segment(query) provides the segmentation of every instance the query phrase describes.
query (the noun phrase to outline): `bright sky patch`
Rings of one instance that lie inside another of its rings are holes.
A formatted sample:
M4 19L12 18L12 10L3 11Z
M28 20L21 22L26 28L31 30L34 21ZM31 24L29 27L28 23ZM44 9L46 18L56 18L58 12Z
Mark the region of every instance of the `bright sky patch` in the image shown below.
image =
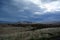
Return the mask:
M45 2L45 3L40 0L30 0L31 2L35 4L39 7L45 11L42 11L42 15L43 14L47 12L53 12L60 11L60 1L58 0L55 1L51 0L53 2ZM45 1L46 1L47 0L45 0ZM38 13L37 12L37 14L38 14ZM41 13L40 12L40 14L41 14Z

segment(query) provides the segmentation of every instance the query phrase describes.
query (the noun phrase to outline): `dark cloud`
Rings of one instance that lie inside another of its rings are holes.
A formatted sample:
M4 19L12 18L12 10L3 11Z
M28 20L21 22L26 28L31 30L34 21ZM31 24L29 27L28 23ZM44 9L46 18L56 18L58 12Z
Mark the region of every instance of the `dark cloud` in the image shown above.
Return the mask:
M53 20L57 21L60 20L60 12L56 12L55 14L50 13L48 14L49 13L42 15L35 15L34 12L40 12L41 10L38 6L30 2L27 2L23 0L15 0L17 1L13 0L0 0L0 20L1 20L5 21L3 20L10 21L36 21L34 22L40 21L38 22L42 21L46 21L50 20L55 21ZM48 0L47 1L48 3ZM51 1L52 1L53 0L51 0ZM42 11L43 11L43 10L42 9Z

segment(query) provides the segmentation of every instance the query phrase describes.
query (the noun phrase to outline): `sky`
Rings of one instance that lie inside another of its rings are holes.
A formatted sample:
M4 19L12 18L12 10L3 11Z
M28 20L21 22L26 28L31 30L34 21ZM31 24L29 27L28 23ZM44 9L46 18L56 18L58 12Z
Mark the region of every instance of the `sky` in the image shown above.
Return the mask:
M12 22L21 21L25 21L38 22L49 22L56 21L60 21L60 0L0 0L0 21L8 21Z

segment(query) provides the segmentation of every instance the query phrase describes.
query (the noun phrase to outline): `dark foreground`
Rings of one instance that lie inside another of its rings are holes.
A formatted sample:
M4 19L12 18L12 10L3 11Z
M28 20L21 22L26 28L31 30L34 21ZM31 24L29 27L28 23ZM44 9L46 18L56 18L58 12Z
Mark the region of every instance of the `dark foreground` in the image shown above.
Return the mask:
M3 27L5 28L0 28L0 40L60 40L60 28L46 28L34 30L30 30L30 28L17 27Z
M5 25L0 25L0 40L60 40L60 27L59 26L56 26L54 27L54 26L51 26L51 27L49 25L44 27L44 25L43 26L42 25L38 26L38 25L33 25L33 26L30 25L30 26L28 25L27 27L26 25L20 25L18 26L18 25L11 25L9 24L9 25L7 25L5 24ZM41 27L42 26L42 27Z

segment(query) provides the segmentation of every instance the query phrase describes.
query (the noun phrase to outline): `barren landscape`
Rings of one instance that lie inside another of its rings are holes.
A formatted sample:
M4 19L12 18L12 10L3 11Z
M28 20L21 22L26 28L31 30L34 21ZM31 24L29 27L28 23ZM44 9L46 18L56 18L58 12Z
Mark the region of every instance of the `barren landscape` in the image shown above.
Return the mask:
M59 25L56 26L56 25L49 24L49 25L48 24L45 25L45 24L0 24L0 40L60 40L60 28ZM48 26L47 25L48 25ZM58 27L57 27L58 26Z

